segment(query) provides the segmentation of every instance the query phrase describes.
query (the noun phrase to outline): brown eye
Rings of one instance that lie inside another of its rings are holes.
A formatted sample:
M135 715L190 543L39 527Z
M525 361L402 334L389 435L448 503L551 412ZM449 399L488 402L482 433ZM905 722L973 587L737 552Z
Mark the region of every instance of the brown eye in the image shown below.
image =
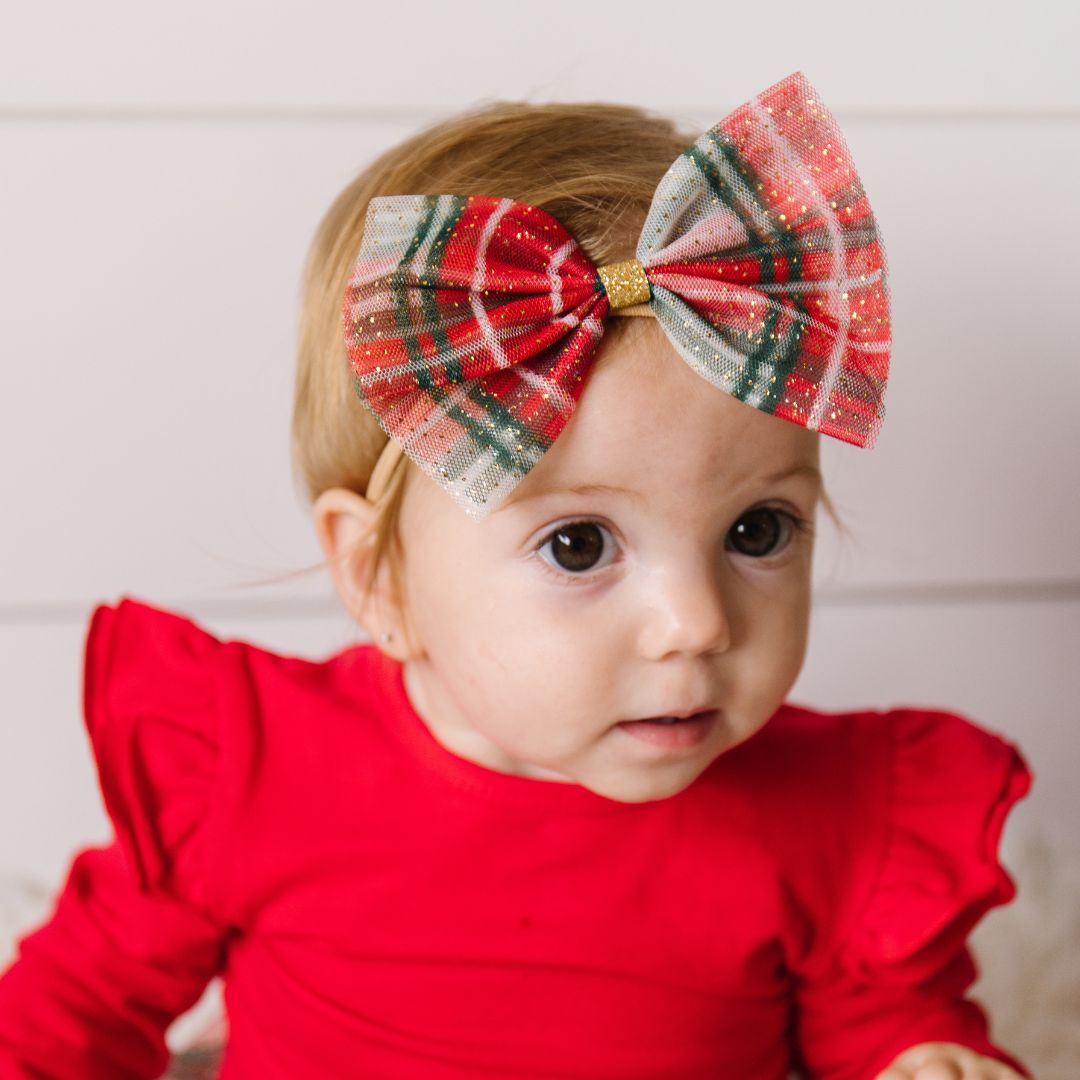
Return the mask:
M581 521L561 526L541 543L540 551L550 545L552 560L556 568L572 574L585 572L594 568L603 556L605 547L604 534L607 530L595 522Z
M758 558L766 557L787 546L794 528L794 523L791 515L771 508L758 508L744 513L728 533L727 547L747 556Z

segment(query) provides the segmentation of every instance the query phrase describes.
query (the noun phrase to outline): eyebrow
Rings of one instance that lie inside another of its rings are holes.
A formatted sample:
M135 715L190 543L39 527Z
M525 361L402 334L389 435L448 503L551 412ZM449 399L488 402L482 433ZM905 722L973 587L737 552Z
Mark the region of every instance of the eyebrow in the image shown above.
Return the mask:
M644 497L640 492L613 485L595 483L575 485L566 488L542 490L528 495L514 497L510 502L520 504L540 498L558 495L574 494L583 496L604 494L624 496L636 502L644 502ZM797 476L805 476L822 483L822 474L817 466L810 464L798 464L761 478L766 483L775 483Z
M805 476L821 483L823 479L820 468L816 465L804 463L793 466L763 478L765 482L771 483L798 476Z

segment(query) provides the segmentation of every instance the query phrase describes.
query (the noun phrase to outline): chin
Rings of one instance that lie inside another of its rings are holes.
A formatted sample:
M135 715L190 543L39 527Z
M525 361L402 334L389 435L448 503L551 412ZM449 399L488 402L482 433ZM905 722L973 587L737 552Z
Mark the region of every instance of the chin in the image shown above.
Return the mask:
M658 776L645 779L628 780L624 783L594 784L587 785L595 793L616 801L631 804L652 802L672 797L690 786L697 778L703 770L699 770L690 775L662 777Z

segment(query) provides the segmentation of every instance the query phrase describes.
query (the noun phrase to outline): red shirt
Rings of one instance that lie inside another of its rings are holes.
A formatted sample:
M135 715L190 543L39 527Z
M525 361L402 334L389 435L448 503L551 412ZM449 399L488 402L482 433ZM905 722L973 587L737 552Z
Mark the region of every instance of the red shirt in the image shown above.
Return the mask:
M901 1049L925 1041L953 1041L1017 1065L988 1041L985 1015L962 995L977 974L964 940L977 919L1015 892L995 853L1005 814L1029 788L1031 776L1013 745L954 714L914 709L829 715L785 704L755 736L720 757L682 793L646 804L618 803L576 785L507 775L458 757L437 743L405 696L401 666L366 644L315 662L216 637L184 617L126 598L94 610L86 640L84 707L116 843L77 854L50 920L21 939L19 957L0 981L0 1075L7 1080L154 1077L166 1066L164 1030L221 973L230 1032L222 1079L552 1077L781 1080L792 1067L821 1080L871 1080Z

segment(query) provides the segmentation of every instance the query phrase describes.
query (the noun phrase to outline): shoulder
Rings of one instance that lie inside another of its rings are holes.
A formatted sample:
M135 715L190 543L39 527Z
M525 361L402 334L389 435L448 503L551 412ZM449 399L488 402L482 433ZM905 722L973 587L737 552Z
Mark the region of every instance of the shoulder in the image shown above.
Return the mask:
M128 705L153 705L188 724L198 724L218 740L239 735L240 721L254 709L265 720L286 711L297 721L289 726L294 730L319 707L330 705L339 697L347 697L353 709L363 698L372 696L384 674L381 654L371 646L346 647L320 660L280 653L245 640L217 635L186 614L125 595L112 604L98 604L90 617L84 644L84 702L92 737L96 723Z
M732 768L749 783L763 784L770 797L760 805L761 830L785 864L795 904L801 905L808 922L818 921L817 942L822 958L843 945L853 964L887 962L919 951L949 922L956 933L966 933L989 907L1008 901L1015 890L996 857L1006 814L1031 787L1032 775L1018 749L1007 739L957 712L919 707L829 713L787 704L751 740L732 751Z
M124 854L144 892L166 892L214 915L216 906L203 868L224 834L216 817L213 795L219 772L220 729L215 686L221 642L184 617L124 596L116 604L99 604L92 612L85 637L83 671L83 713L96 764L102 796Z
M833 792L842 802L844 793L858 791L860 777L879 785L903 787L923 782L959 784L983 782L987 777L1014 770L1020 757L1016 747L1000 735L958 712L916 706L835 712L822 711L786 702L760 731L726 755L739 772L772 776L774 785L806 794L809 789Z
M872 847L886 832L915 827L930 831L956 822L958 816L985 814L992 804L1015 801L1029 790L1032 775L1015 744L958 712L921 707L829 712L786 703L759 732L718 760L731 778L760 795L769 793L760 809L764 821L774 820L787 835L807 829L824 830L841 839L846 851Z
M171 892L216 915L229 906L229 884L240 850L247 868L257 864L268 835L274 835L277 815L287 820L295 807L322 789L325 761L341 757L343 731L355 738L362 727L355 722L372 690L373 649L348 649L319 662L280 654L245 641L218 636L187 615L123 595L116 603L97 605L90 618L84 646L83 708L104 802L121 844L143 889Z

